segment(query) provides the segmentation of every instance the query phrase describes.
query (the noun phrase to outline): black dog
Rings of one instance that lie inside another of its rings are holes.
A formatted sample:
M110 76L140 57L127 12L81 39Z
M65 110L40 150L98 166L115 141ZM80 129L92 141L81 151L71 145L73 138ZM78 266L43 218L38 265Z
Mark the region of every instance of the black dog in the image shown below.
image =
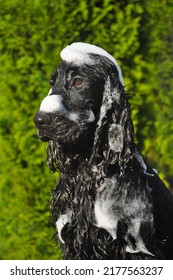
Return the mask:
M35 117L35 123L38 129L39 138L44 141L48 141L47 154L47 163L51 170L55 171L59 169L62 173L57 187L53 190L52 203L51 207L53 220L57 227L65 259L173 259L173 198L155 172L146 163L134 143L134 133L129 104L124 89L124 83L120 68L114 58L105 51L98 47L82 43L75 43L62 50L61 54L63 61L59 68L54 72L50 80L51 88L49 94L42 102L39 110Z

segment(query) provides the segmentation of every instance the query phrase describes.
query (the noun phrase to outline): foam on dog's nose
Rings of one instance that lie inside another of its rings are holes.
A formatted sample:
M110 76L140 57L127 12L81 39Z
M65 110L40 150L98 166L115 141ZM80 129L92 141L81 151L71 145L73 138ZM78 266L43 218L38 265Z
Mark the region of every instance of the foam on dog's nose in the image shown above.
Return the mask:
M120 82L121 80L122 85L124 85L124 82L122 74L121 69L118 64L114 57L109 54L108 52L101 48L97 46L86 43L85 43L77 42L79 43L74 43L66 47L61 51L60 55L63 60L67 62L74 62L77 64L81 64L85 63L90 65L94 64L94 60L88 55L91 54L95 54L106 57L113 62L117 69L119 76Z
M50 95L46 97L45 97L42 102L40 106L40 107L39 111L48 112L46 113L51 113L58 112L62 114L66 113L67 111L63 104L60 96L58 95Z

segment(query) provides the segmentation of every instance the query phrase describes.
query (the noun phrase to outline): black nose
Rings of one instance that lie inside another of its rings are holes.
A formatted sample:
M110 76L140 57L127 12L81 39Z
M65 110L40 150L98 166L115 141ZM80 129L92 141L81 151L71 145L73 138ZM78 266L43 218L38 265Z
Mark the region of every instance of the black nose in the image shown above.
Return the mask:
M43 112L39 112L35 115L34 122L37 127L38 127L42 125L49 124L50 122L50 117L47 113Z

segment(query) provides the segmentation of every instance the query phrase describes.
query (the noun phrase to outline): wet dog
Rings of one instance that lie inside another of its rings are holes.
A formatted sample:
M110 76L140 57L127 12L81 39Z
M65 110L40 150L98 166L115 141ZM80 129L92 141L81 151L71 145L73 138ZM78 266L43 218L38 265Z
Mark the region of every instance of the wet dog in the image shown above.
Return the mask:
M50 80L51 88L48 95L42 102L34 120L38 130L38 135L42 141L48 141L47 154L47 163L52 171L61 170L61 175L57 186L52 193L52 203L51 208L53 220L57 228L64 258L69 259L173 259L173 199L169 192L154 170L149 167L135 145L134 140L134 133L129 103L125 92L123 78L120 67L111 55L99 47L83 43L75 43L62 50L61 57L63 61L53 74Z

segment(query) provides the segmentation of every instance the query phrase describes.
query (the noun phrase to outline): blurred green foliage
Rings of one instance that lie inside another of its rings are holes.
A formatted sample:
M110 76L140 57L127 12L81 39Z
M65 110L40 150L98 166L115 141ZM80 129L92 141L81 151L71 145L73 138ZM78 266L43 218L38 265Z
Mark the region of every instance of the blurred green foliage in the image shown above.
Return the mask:
M46 146L38 140L33 122L33 117L39 106L40 102L47 93L49 89L48 81L51 73L60 62L59 53L64 46L73 42L82 41L98 45L110 52L118 61L122 69L125 80L127 93L131 96L131 104L136 133L136 140L150 163L159 171L169 184L173 181L173 81L172 77L173 69L173 0L150 1L126 0L90 0L62 1L34 0L0 0L1 7L0 12L0 259L61 259L60 251L53 241L54 230L52 226L49 210L50 192L55 185L59 174L51 174L45 163L46 154L45 150Z

